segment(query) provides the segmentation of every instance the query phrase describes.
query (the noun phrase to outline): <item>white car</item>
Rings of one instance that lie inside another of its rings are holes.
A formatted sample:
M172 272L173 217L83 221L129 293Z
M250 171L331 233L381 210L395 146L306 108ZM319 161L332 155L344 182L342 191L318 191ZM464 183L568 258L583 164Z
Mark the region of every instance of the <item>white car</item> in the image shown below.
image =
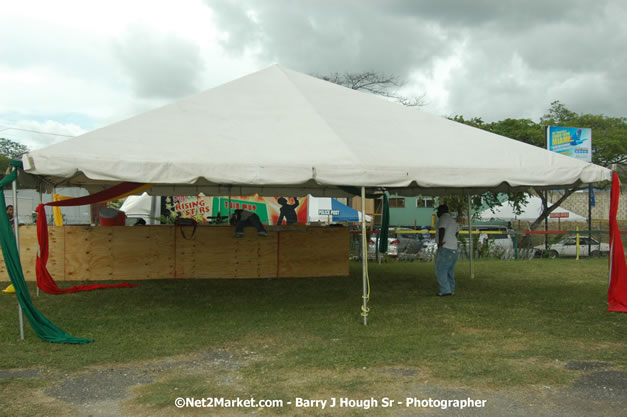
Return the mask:
M394 258L403 257L414 260L417 256L422 260L421 252L426 248L435 243L431 238L430 234L426 233L416 233L416 230L409 228L390 228L388 240L388 249L385 255ZM376 256L377 244L377 239L376 235L371 235L368 240L368 258L373 260Z
M570 236L561 240L557 243L550 245L548 251L545 252L544 245L539 245L534 247L536 257L543 257L555 258L560 257L575 257L577 254L576 236ZM594 239L591 239L587 237L580 237L579 248L579 252L580 256L589 256L588 251L588 247L590 242L590 256L605 256L609 254L610 248L608 243L601 243Z

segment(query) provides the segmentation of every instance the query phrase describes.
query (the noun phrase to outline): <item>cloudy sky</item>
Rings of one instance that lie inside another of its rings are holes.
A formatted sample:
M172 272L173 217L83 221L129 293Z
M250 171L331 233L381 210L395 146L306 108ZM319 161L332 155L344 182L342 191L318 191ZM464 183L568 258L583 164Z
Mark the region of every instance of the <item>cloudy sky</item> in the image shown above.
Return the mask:
M402 95L426 95L422 111L444 116L459 114L491 121L510 117L538 119L555 99L575 112L627 117L627 3L623 0L458 0L177 0L109 0L105 2L58 0L2 0L0 15L0 135L25 144L33 149L115 122L221 84L276 63L298 71L313 74L373 71L397 76L406 82ZM32 132L53 132L56 136Z

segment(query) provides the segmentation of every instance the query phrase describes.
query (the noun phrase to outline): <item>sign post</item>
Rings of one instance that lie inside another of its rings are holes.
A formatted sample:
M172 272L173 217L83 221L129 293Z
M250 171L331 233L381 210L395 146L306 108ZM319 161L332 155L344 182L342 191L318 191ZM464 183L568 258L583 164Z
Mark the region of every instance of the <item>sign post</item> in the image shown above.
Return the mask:
M587 128L564 127L554 126L547 126L546 135L547 149L551 151L575 158L587 162L592 162L591 129ZM593 189L592 184L589 184L588 191L588 254L590 254L591 247L591 208L593 196Z

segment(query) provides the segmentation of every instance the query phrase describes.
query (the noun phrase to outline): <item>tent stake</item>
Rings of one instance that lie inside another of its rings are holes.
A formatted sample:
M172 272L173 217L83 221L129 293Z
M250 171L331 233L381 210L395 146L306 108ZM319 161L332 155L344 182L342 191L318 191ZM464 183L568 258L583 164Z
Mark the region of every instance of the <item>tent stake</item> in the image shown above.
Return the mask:
M362 220L361 224L362 238L362 270L363 292L363 297L362 295L363 303L363 322L364 326L367 326L367 298L368 294L367 283L367 255L368 257L367 248L365 208L365 187L361 186L361 202Z
M19 243L19 228L18 211L17 188L17 177L16 180L12 182L12 194L14 206L14 215L13 219L14 225L14 230L18 256L19 257L20 244ZM19 322L20 336L20 340L24 340L23 312L18 300L18 312ZM18 170L15 167L14 170Z

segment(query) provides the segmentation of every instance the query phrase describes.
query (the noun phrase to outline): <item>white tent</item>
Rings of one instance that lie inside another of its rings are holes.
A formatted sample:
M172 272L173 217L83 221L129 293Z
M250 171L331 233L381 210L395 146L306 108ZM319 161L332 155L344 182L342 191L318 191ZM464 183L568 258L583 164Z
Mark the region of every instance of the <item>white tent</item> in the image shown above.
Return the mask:
M144 192L139 196L131 196L127 197L120 208L121 211L125 212L127 216L132 217L150 217L151 213L152 199L148 193Z
M469 195L487 191L527 191L530 186L538 190L573 186L611 179L611 170L397 104L373 95L359 92L275 65L266 69L191 97L25 155L22 159L24 172L35 175L47 186L79 185L92 190L125 181L154 184L149 192L154 195L249 195L255 193L267 196L312 194L318 196L347 196L346 186L359 186L363 197L366 191L383 187L395 194L413 195L461 192ZM363 266L363 311L367 312L367 272ZM365 235L365 225L362 221L362 239ZM368 255L362 255L364 266Z
M511 204L507 203L481 212L480 216L482 220L492 220L490 219L510 221L516 220L532 222L536 220L543 211L542 202L539 197L532 196L528 198L528 204L524 206L523 210L520 214L516 214ZM557 215L559 218L551 217L547 220L557 222L587 222L586 218L561 207L557 207L552 211L551 215Z
M25 172L38 175L49 185L82 185L93 190L108 184L126 181L153 183L150 194L171 195L247 195L257 192L262 195L312 194L318 196L347 195L339 186L385 187L395 193L410 195L459 191L475 194L484 190L503 191L555 188L610 179L610 170L429 114L368 94L355 91L275 65L237 80L163 107L27 154L22 159Z

